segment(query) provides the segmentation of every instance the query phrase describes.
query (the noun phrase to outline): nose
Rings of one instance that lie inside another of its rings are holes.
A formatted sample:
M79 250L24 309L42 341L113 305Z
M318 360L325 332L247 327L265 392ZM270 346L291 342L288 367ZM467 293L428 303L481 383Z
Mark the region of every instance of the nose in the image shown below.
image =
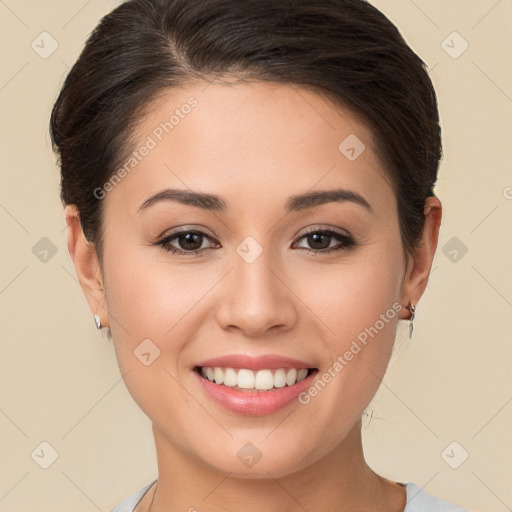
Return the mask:
M217 309L217 319L222 328L229 330L238 330L248 337L260 337L271 331L273 335L279 331L283 331L293 328L297 321L296 299L292 291L293 286L290 282L290 277L269 251L264 250L252 263L235 253L233 259L233 267L224 280L220 303Z

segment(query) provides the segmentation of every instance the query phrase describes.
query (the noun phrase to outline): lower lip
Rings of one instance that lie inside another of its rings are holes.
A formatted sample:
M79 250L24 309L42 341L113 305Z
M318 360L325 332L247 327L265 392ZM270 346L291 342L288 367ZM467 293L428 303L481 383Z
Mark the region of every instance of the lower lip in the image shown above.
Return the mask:
M197 371L193 371L203 389L209 397L219 404L232 411L242 414L254 416L260 416L273 413L285 407L297 399L300 394L310 387L319 370L315 369L303 380L291 386L287 386L280 388L274 388L268 391L242 391L220 384L216 384L201 376Z

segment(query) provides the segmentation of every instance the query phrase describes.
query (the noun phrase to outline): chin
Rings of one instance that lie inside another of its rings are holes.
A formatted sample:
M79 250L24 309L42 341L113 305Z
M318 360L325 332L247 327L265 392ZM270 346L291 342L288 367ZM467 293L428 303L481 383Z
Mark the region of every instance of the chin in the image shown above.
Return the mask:
M216 463L212 460L208 461L204 461L210 468L218 472L227 474L231 477L240 479L265 480L287 477L307 466L302 453L297 453L286 456L280 451L274 450L274 456L271 458L262 453L261 458L252 460L243 461L244 456L225 459Z

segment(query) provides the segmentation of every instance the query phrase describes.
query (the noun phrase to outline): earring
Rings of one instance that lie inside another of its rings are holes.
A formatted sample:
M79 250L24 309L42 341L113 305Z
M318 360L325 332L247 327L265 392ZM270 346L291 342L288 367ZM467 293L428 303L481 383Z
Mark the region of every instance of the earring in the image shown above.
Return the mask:
M101 326L101 321L100 317L96 314L94 314L94 318L95 324L97 329L101 329L102 325Z
M416 305L410 301L408 307L407 305L407 309L409 309L411 313L411 315L408 320L409 322L409 340L412 340L413 328L413 322L415 317Z

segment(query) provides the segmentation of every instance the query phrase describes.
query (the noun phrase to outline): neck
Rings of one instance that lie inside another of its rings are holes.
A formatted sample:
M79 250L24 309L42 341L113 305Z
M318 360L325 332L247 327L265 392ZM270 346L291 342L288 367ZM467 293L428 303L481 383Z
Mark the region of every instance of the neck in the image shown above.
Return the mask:
M229 512L233 511L256 512L263 510L271 512L291 512L299 509L312 511L327 510L358 512L377 509L383 512L403 512L406 500L404 487L379 476L366 464L363 454L361 435L361 421L359 420L340 444L324 457L309 466L280 478L271 477L255 479L234 477L221 473L201 463L169 442L157 428L153 426L157 455L159 479L136 508L136 512L173 512L179 510L194 512L205 510L212 512Z

